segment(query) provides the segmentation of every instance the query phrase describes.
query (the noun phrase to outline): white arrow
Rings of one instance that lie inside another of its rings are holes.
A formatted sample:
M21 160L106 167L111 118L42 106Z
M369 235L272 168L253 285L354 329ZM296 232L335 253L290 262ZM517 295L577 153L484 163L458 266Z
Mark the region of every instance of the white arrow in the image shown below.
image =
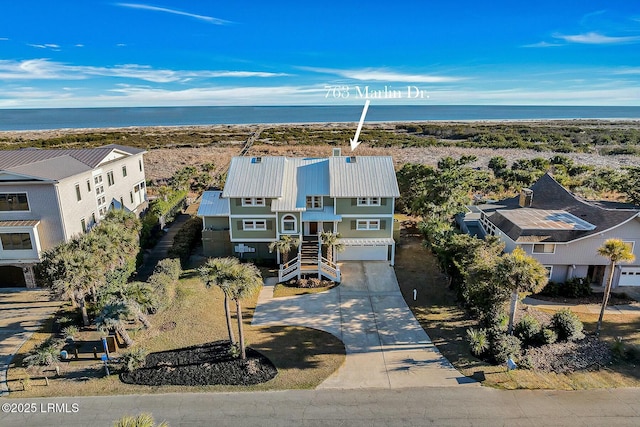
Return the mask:
M352 151L356 149L360 143L358 140L368 108L370 103L370 99L367 99L365 103L359 123L354 137L353 139L350 139L350 144Z

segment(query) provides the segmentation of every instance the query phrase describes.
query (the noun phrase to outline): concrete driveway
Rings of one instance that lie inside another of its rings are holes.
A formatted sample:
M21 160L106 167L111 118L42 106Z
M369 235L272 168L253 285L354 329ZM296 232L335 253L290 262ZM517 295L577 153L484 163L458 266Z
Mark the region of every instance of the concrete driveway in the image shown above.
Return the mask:
M273 299L274 279L269 279L261 292L252 325L285 325L309 327L329 332L343 341L347 354L345 363L317 388L324 389L392 388L440 386L479 385L458 372L440 353L414 317L401 295L394 270L385 262L344 262L341 268L343 282L336 288L324 293Z
M6 377L7 369L14 355L29 337L40 328L41 324L45 320L59 308L62 302L50 300L48 291L35 289L0 289L0 397L8 392Z

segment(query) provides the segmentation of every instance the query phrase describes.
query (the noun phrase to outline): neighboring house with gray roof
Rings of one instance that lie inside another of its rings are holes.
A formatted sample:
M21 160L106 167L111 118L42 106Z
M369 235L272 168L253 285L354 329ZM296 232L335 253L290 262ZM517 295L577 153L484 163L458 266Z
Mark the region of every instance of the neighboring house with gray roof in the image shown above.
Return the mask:
M587 201L576 196L563 187L550 174L546 174L528 189L524 189L519 196L487 204L471 206L470 211L461 222L462 228L483 237L487 234L498 236L505 244L505 251L510 252L518 246L542 263L550 271L550 281L563 282L575 277L587 278L593 284L602 286L609 270L609 260L598 255L597 250L608 239L615 238L623 240L631 247L637 259L633 264L619 264L614 273L614 286L640 286L640 210L628 205Z
M143 155L146 151L136 148L113 144L91 149L66 149L54 150L28 149L0 151L0 286L35 286L33 266L40 261L40 256L43 251L88 230L105 215L109 208L124 208L139 214L147 205Z
M323 231L339 233L345 250L336 254L336 261L353 260L381 260L393 263L395 248L393 237L393 217L395 200L399 194L392 157L342 156L339 149L334 149L334 155L328 158L254 157L236 157L232 159L223 191L208 191L204 193L198 213L203 219L203 242L205 256L233 255L254 259L280 259L279 254L269 252L268 245L286 235L300 239L303 243L291 256L292 260L281 266L281 281L305 274L319 274L339 281L339 267L333 262L322 257L319 242L319 233Z

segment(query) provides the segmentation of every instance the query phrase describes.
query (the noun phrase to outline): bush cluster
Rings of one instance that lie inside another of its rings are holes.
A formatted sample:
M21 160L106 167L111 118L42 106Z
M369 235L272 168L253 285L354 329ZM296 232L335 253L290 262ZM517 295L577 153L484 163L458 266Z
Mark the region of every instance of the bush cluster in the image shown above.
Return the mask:
M564 283L550 282L546 285L540 293L541 295L545 295L553 297L578 298L588 296L592 294L592 290L588 281L584 278L579 278L575 277Z
M149 278L147 283L152 287L155 300L152 305L153 307L152 311L157 311L170 305L173 301L175 297L175 287L182 270L178 259L164 259L159 261L152 274Z
M549 326L542 326L539 321L530 315L523 316L514 328L514 335L508 335L507 330L508 317L503 313L493 313L491 317L485 319L484 324L487 328L477 329L471 328L467 330L467 340L470 346L471 353L478 357L485 358L497 364L505 363L510 357L516 361L522 369L531 365L522 352L524 348L540 346L554 343L558 340L574 341L584 338L582 323L576 315L569 310L565 310L555 313ZM618 345L619 349L618 354L632 355L624 358L634 358L639 349Z
M182 226L174 238L172 247L168 250L168 256L172 258L179 258L183 267L187 264L191 251L200 243L202 236L202 218L198 217L192 217Z
M299 279L294 279L288 282L288 286L292 287L305 288L318 288L330 286L332 282L328 280L322 280L318 278L303 278Z

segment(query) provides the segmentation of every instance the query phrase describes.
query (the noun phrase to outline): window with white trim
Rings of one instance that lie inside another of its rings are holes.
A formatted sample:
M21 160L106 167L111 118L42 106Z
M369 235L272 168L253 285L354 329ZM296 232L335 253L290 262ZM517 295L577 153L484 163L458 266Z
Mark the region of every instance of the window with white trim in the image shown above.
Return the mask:
M107 178L108 184L109 186L113 186L115 183L113 172L114 171L110 171L108 172L107 173Z
M266 220L245 220L247 219L243 220L243 230L246 231L263 231L267 229L266 226Z
M260 207L265 206L265 198L247 197L249 198L243 198L242 201L242 206L245 207Z
M323 208L323 200L322 196L306 196L306 208L309 210L319 210Z
M381 204L381 199L378 197L360 197L358 198L357 199L357 206L380 206Z
M123 165L122 168L122 176L125 177L127 176L127 170L126 165Z
M30 233L0 233L0 241L2 245L2 249L7 250L30 250L34 247L32 247L31 237Z
M555 253L555 244L552 244L547 243L543 244L534 244L532 253L535 254L551 254Z
M548 273L548 279L551 279L553 270L553 266L545 266L547 265L543 266L547 271Z
M356 222L356 229L359 230L379 230L380 228L380 220L376 219L358 219Z
M0 211L29 211L29 206L28 201L26 193L2 193L0 196Z
M629 251L633 253L635 244L635 242L631 241L623 241L624 245L628 247Z
M75 189L77 201L81 201L82 200L81 193L80 184L75 184Z
M296 233L297 231L297 223L296 218L292 215L285 215L282 219L282 233Z

